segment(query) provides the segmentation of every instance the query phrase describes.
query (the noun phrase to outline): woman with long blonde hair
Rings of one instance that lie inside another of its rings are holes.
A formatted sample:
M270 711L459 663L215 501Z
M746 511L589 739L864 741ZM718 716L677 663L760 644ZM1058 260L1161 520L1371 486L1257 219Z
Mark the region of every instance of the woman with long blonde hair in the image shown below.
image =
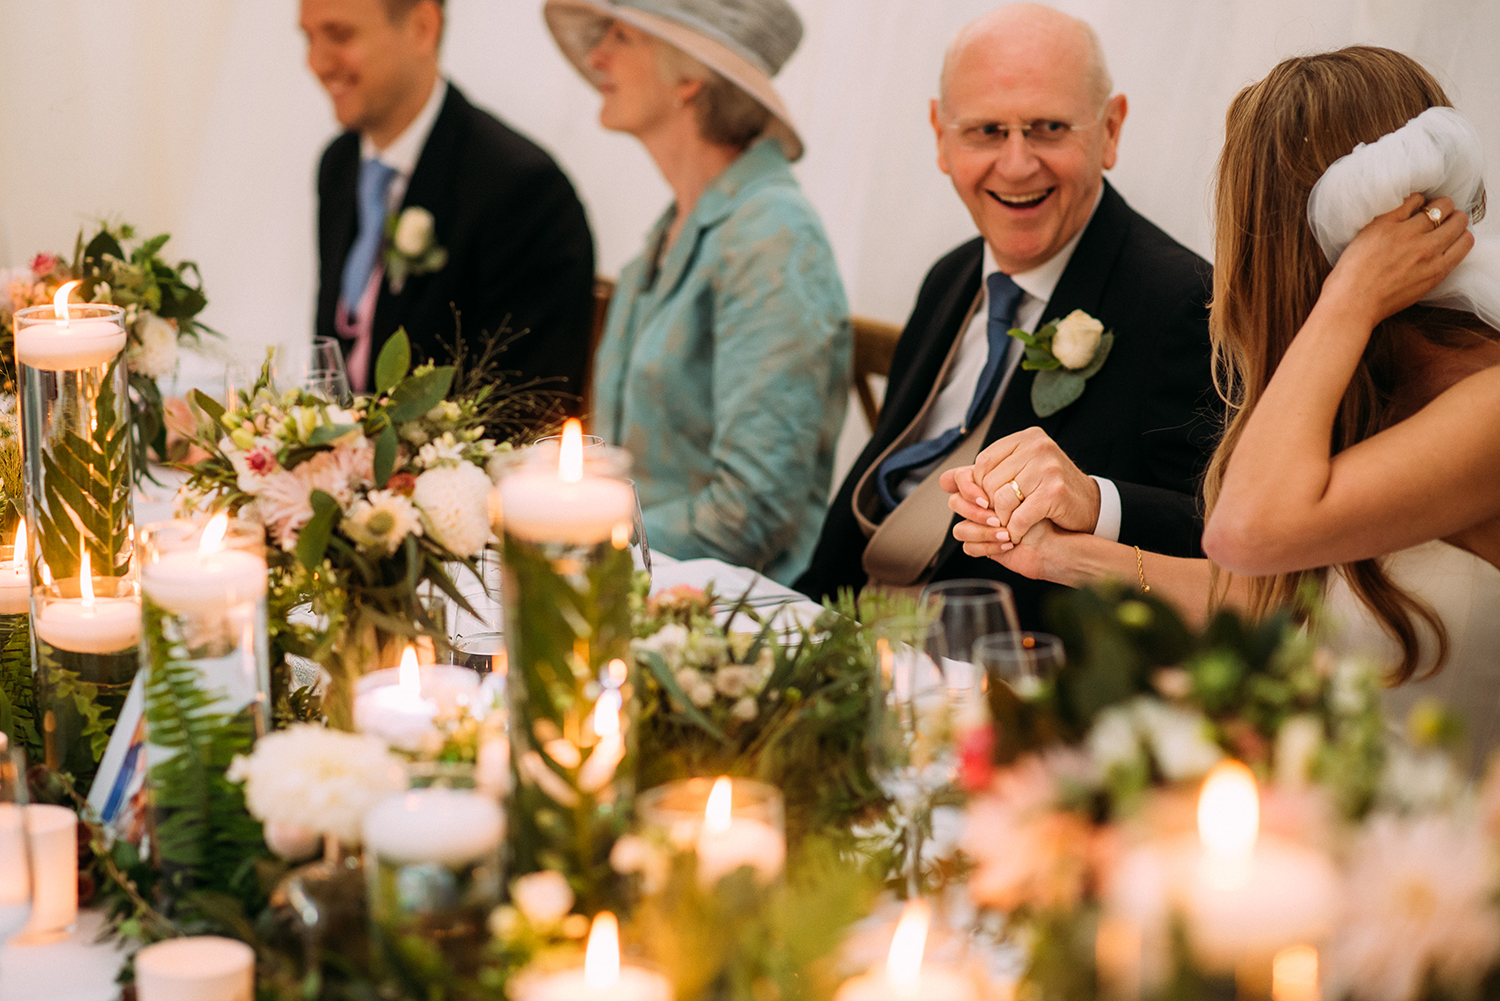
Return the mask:
M1476 748L1500 741L1500 424L1500 251L1488 246L1463 265L1475 242L1467 223L1484 208L1477 139L1432 76L1411 58L1387 49L1355 47L1286 61L1231 103L1217 181L1214 297L1210 321L1221 391L1229 406L1229 420L1205 482L1207 561L1173 559L1011 518L1018 505L979 465L954 477L952 507L967 519L954 529L970 554L990 556L1019 572L1076 586L1111 577L1141 583L1200 614L1225 601L1258 613L1292 604L1307 580L1321 586L1338 644L1376 654L1392 667L1389 682L1433 694L1468 712ZM996 541L996 520L1016 543Z

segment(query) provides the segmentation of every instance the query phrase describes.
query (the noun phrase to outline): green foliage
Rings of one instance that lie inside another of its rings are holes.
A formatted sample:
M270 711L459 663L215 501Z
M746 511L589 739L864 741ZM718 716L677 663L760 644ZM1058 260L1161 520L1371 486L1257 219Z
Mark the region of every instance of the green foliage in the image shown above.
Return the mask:
M255 877L255 862L266 855L261 825L247 813L241 787L224 776L235 755L249 753L255 737L253 706L229 715L218 708L220 694L204 690L202 673L180 644L170 641L164 633L165 614L148 600L143 607L143 642L146 658L146 717L149 742L158 758L148 774L155 814L155 851L162 864L162 879L157 889L164 913L184 925L230 929L239 914L254 913L264 902Z
M10 746L24 748L29 762L41 761L42 748L35 721L36 711L32 671L29 615L0 615L0 728L9 738Z
M1103 332L1093 358L1087 366L1077 370L1066 369L1052 351L1052 343L1058 330L1058 321L1052 321L1033 334L1017 328L1007 332L1026 346L1022 368L1039 372L1033 382L1031 394L1034 412L1040 417L1047 417L1063 409L1081 397L1087 380L1091 378L1102 368L1113 346L1114 336L1112 332Z
M88 547L93 577L125 576L131 567L126 547L130 529L131 466L129 427L122 427L114 382L119 360L109 366L95 389L97 394L91 414L77 415L78 423L93 426L86 437L67 427L42 450L44 499L37 509L42 554L54 578L78 576L83 545ZM94 379L91 373L78 372L77 379Z

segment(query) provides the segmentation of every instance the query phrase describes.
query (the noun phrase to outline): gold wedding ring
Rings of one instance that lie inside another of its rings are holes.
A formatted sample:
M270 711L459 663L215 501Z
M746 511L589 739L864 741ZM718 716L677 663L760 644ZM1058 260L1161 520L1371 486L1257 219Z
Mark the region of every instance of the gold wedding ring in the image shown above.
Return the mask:
M1426 209L1425 214L1433 224L1435 230L1441 225L1444 217L1441 209L1437 205L1432 205Z
M1024 493L1015 480L1011 480L1008 484L1015 494L1018 504L1023 503L1025 499Z

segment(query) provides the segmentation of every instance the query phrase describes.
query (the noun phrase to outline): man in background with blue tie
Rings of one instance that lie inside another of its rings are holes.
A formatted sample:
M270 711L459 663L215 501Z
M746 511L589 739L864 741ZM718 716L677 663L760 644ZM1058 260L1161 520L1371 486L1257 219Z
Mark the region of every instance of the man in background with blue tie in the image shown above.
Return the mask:
M301 0L301 28L307 40L307 63L331 98L337 120L347 131L326 148L318 173L320 273L317 334L342 338L355 391L372 389L374 358L399 327L408 331L415 359L446 361L457 336L462 336L471 360L496 338L509 343L497 363L523 381L542 380L542 389L578 396L587 370L593 306L594 248L585 213L569 181L547 153L471 103L439 73L439 51L446 18L442 0Z
M1097 39L1088 25L1048 8L1017 3L980 18L959 32L945 59L940 94L930 110L942 167L982 234L939 260L928 273L893 358L885 401L870 441L832 503L812 563L796 586L817 599L851 586L915 587L936 580L978 577L1003 580L1014 589L1023 626L1038 629L1046 585L1017 575L990 560L967 557L953 535L943 471L1004 457L1021 472L1007 490L1046 495L1054 524L1177 555L1198 555L1201 528L1195 495L1219 425L1210 372L1207 308L1212 283L1209 265L1135 212L1102 177L1114 164L1127 104L1112 88ZM1089 374L1079 397L1057 408L1055 395L1032 393L1038 372L1020 366L1026 348L1009 330L1032 331L1081 310L1112 333L1112 345L1066 366Z

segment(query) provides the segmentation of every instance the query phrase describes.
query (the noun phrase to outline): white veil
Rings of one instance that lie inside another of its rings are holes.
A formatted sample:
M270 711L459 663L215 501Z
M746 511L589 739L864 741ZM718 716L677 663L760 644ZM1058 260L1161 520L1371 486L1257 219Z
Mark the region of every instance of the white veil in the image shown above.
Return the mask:
M1331 165L1316 183L1309 197L1308 216L1313 233L1331 265L1357 233L1376 216L1394 210L1409 195L1418 191L1430 199L1444 195L1472 217L1483 196L1484 159L1481 138L1473 125L1453 108L1433 107L1373 143L1361 144ZM1466 259L1421 302L1473 312L1492 328L1500 329L1500 239L1479 237Z

